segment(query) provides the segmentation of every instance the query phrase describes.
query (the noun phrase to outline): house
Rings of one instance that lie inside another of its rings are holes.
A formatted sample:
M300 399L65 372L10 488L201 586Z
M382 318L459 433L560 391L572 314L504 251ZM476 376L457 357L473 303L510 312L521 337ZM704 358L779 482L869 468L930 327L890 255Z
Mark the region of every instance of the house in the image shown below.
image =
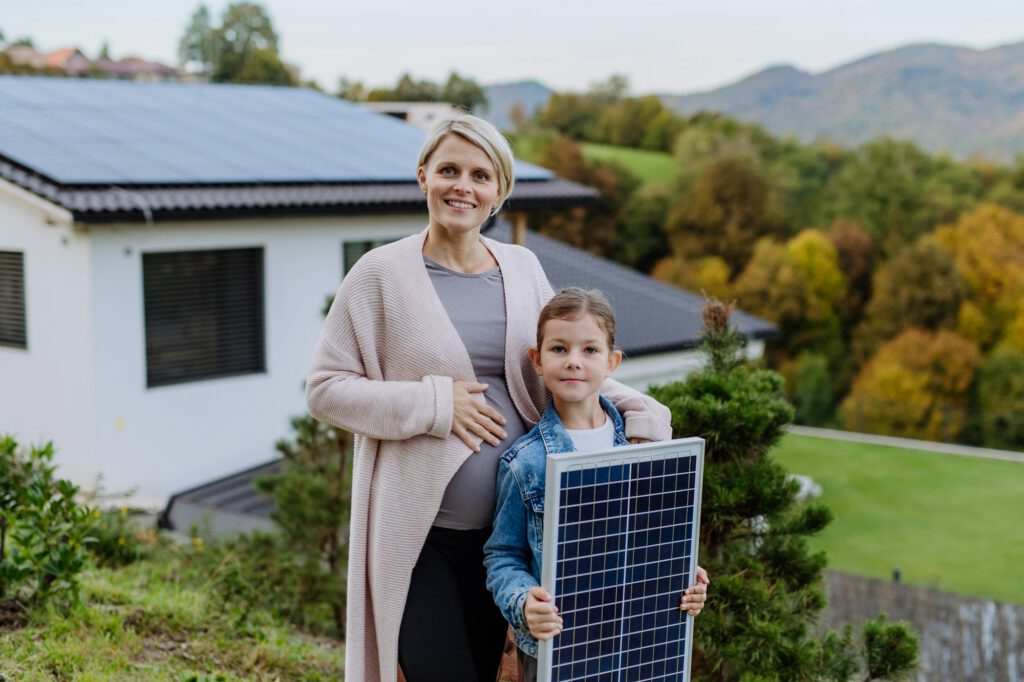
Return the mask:
M325 303L353 262L372 246L423 230L426 217L414 167L423 131L312 90L258 86L158 83L0 76L0 397L0 432L12 432L25 442L54 440L62 474L89 487L100 475L108 493L134 491L138 503L158 507L172 492L265 462L275 441L289 433L289 417L305 412L304 379ZM645 281L620 307L667 319L666 305L690 321L675 327L637 318L623 325L623 341L638 332L621 376L635 363L637 386L678 367L671 353L691 354L700 326L697 301L681 291L532 234L526 246L546 245L553 261L538 252L555 284L595 284L607 290L628 276ZM530 164L517 163L518 185L494 234L522 240L527 211L592 204L597 193ZM561 281L575 266L610 279ZM771 326L750 317L747 333L756 338L768 333Z
M459 110L450 104L435 102L359 102L357 105L377 113L388 115L424 130L429 130L438 122L453 115Z
M348 264L377 242L422 231L427 217L413 167L424 132L313 90L233 85L154 83L0 76L0 393L0 431L16 433L24 441L54 440L62 474L89 486L101 475L107 492L135 490L140 501L160 505L170 492L265 461L270 446L289 431L289 418L305 411L304 382L327 296L334 293ZM513 213L596 201L595 191L556 178L546 170L521 163L517 171L522 180L509 204Z
M75 77L95 75L127 80L152 82L157 81L177 81L181 79L178 69L159 63L132 56L114 60L107 57L91 60L78 49L71 47L63 48L49 52L40 52L30 45L14 45L4 51L11 63L57 74L64 74Z

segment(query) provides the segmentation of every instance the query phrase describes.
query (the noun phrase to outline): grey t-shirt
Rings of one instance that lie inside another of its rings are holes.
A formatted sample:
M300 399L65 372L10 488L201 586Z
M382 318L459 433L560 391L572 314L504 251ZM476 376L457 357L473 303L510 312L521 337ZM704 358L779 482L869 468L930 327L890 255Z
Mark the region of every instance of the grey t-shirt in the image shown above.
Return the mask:
M449 483L433 525L460 530L487 528L492 523L495 501L496 476L499 457L511 444L528 430L515 408L505 380L506 313L502 275L499 268L476 274L464 274L446 269L424 256L424 260L432 283L469 355L478 381L489 385L484 397L487 403L505 417L504 429L508 436L495 447L483 442L480 452L471 454Z

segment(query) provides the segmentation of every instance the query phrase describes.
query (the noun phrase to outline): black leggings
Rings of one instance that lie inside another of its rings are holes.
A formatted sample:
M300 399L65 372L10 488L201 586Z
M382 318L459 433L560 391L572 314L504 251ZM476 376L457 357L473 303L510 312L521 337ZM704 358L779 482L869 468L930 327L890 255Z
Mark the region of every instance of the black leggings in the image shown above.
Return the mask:
M408 682L495 682L498 672L508 626L486 587L482 548L490 533L490 528L464 531L432 527L414 569L400 629L399 646L399 661Z

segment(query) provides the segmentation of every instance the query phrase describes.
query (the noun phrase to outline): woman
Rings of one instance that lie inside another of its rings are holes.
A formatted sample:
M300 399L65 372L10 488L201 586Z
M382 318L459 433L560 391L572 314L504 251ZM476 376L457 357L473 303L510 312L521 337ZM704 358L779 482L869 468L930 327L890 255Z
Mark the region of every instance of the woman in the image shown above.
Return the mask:
M436 680L495 680L507 627L486 589L481 549L490 532L498 456L538 420L546 404L546 392L527 355L538 312L553 292L532 252L481 237L480 226L499 210L513 188L513 157L507 142L488 122L465 114L441 123L429 134L419 156L417 176L428 203L429 224L425 232L370 251L347 274L328 315L314 355L307 386L308 406L314 417L356 433L350 534L346 681L394 680L399 659L409 682ZM638 441L670 438L669 410L649 398L609 380L602 391L625 416L627 436Z

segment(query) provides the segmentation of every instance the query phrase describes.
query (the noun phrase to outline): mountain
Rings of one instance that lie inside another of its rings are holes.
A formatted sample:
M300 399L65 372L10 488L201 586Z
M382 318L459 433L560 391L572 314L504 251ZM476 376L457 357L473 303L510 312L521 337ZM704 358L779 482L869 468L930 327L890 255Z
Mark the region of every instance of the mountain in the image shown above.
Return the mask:
M983 50L933 44L909 46L875 54L815 75L790 66L773 66L730 85L707 92L662 98L667 105L684 114L716 110L746 121L758 123L777 135L793 135L804 140L824 138L843 144L856 144L885 135L912 140L931 152L948 152L960 158L976 155L1005 161L1024 151L1024 42Z
M493 123L501 130L510 130L515 127L512 118L512 113L515 107L521 107L523 115L527 118L532 117L536 110L544 105L553 91L537 81L528 80L516 82L482 86L488 102L487 107L479 110L480 115Z

